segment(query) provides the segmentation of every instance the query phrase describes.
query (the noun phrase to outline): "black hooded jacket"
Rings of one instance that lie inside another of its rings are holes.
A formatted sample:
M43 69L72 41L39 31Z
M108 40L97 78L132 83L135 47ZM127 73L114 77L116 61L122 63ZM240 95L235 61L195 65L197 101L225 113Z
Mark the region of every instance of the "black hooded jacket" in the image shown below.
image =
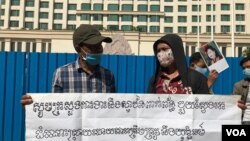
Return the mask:
M198 72L190 69L187 67L186 58L184 52L182 39L178 35L174 34L167 34L155 42L153 46L155 57L157 54L157 45L162 42L166 43L171 47L178 71L182 81L184 87L191 87L192 89L193 94L209 94L209 90L207 84L207 78ZM156 93L156 86L158 81L161 74L161 66L156 56L156 69L155 74L151 79L148 88L148 93Z

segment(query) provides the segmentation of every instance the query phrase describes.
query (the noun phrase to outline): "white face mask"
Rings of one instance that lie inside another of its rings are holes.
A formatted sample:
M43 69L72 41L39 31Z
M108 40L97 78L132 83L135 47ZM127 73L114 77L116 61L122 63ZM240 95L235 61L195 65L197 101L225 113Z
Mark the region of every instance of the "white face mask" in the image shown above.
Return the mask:
M245 68L243 71L243 74L248 78L250 78L250 69L249 68Z
M157 52L157 57L159 62L162 67L167 67L172 64L172 63L174 60L173 54L171 49L167 49L169 50L161 51L158 53Z

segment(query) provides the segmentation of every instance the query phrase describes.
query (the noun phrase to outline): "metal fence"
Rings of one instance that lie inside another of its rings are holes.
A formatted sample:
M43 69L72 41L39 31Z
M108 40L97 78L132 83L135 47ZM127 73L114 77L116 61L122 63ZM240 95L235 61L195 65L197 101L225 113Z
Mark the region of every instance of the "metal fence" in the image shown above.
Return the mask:
M10 52L0 52L0 141L24 141L25 136L24 111L19 102L24 93L46 93L51 91L51 83L54 70L58 67L76 60L77 54L60 54L32 53ZM101 65L109 69L114 73L116 82L117 92L120 93L145 93L150 78L154 72L155 66L155 61L153 56L119 56L113 55L111 56L107 55L102 58ZM243 78L242 71L239 65L240 58L226 58L230 66L227 70L222 72L214 86L213 89L216 94L231 94L233 88L233 84Z

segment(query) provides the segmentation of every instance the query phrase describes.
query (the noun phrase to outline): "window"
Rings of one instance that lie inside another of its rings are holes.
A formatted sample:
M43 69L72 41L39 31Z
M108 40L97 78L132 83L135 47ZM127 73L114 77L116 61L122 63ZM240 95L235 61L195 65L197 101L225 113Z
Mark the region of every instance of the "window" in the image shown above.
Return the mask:
M243 14L236 14L236 21L245 21L245 15Z
M46 43L42 43L42 45L41 48L42 46L41 52L46 52Z
M230 9L230 4L221 4L221 10L224 11L229 11Z
M68 10L76 10L77 9L77 5L75 4L68 4Z
M212 9L211 4L207 4L206 7L206 11L212 11ZM213 11L217 10L216 9L215 5L213 5Z
M237 9L235 10L245 10L244 4L241 4L237 3L235 8Z
M10 21L10 25L8 26L13 27L19 27L19 21Z
M147 26L145 26L139 25L141 26L137 26L138 30L141 32L147 32Z
M113 11L119 11L119 5L117 4L109 4L108 6L108 10Z
M207 33L211 33L211 29L212 31L211 26L206 26L206 31ZM215 32L215 25L213 28L213 32Z
M163 0L166 2L173 2L173 0Z
M54 9L63 9L63 3L55 3L54 5Z
M198 22L198 16L192 16L192 22ZM199 22L201 22L201 16L199 16Z
M201 11L201 6L200 4L198 9L198 5L192 5L192 11Z
M34 0L26 0L25 6L28 7L34 7Z
M76 15L74 14L68 14L68 20L71 21L75 21L76 19Z
M164 12L173 12L173 7L171 6L165 6L164 8Z
M21 42L17 42L17 51L20 52L22 51L22 43Z
M5 15L5 9L1 9L0 14L1 15Z
M103 10L103 4L96 3L93 5L93 9L97 11L99 11Z
M34 12L32 11L26 11L25 13L25 17L34 17Z
M93 16L93 20L96 21L103 21L103 15L98 14L94 14Z
M31 43L33 44L32 52L36 52L36 43L35 42Z
M0 26L4 26L4 20L0 20Z
M47 52L51 52L51 43L48 43L48 48Z
M10 13L11 16L19 16L19 10L11 10Z
M225 57L227 54L227 50L226 52L227 48L226 47L222 47L222 53Z
M206 21L209 22L212 20L211 17L211 15L207 15L206 17ZM215 15L213 15L213 20L215 23Z
M173 17L168 16L164 18L165 23L173 23Z
M81 20L88 21L90 20L90 15L88 14L82 14L80 17Z
M26 47L25 45L26 49L26 52L32 52L30 50L31 46L30 42L26 42Z
M11 42L10 47L10 51L15 51L15 42Z
M20 5L20 0L11 0L11 5Z
M150 7L150 11L160 11L160 6L158 5L151 5Z
M245 32L245 25L236 25L236 32Z
M75 30L76 29L76 25L67 25L67 29L70 30Z
M142 15L138 16L138 17L137 21L140 22L147 22L147 16L143 15Z
M48 12L40 12L40 15L39 15L41 19L48 19Z
M57 30L61 30L62 28L62 24L53 24L53 29Z
M48 29L48 23L40 23L39 25L39 29Z
M230 31L230 26L227 26L223 25L222 27L221 25L221 33L231 32Z
M0 42L0 51L5 51L5 42Z
M40 4L40 8L48 8L49 6L49 2L47 2L41 1Z
M187 17L185 16L178 16L178 21L179 23L183 23L187 22Z
M178 33L187 33L187 27L181 26L179 26L178 29Z
M150 22L159 22L160 20L160 16L150 16Z
M142 12L143 11L148 11L148 9L147 5L138 5L138 11Z
M121 28L122 31L132 31L133 30L133 26L129 25L122 25Z
M130 15L122 15L122 21L133 21L133 17Z
M82 10L86 11L91 10L91 4L87 3L82 3L81 7L81 11Z
M133 5L131 4L123 4L122 7L122 11L133 11Z
M62 13L54 13L54 19L62 19Z
M0 3L3 5L5 5L5 0L1 0Z
M187 6L180 5L179 7L178 5L178 12L187 12Z
M198 33L198 27L196 26L192 26L192 31L190 32L194 33ZM199 33L201 33L201 27L199 27Z
M230 21L230 15L221 15L221 21Z
M164 32L167 33L173 33L173 27L164 27Z
M118 15L108 15L108 21L119 21Z
M99 30L103 30L104 29L103 25L96 24L92 25L97 29Z
M108 24L107 29L113 31L118 31L119 30L119 26L117 25L109 25Z
M25 28L32 29L33 29L33 22L25 22Z
M158 26L150 26L150 32L160 32L160 27Z

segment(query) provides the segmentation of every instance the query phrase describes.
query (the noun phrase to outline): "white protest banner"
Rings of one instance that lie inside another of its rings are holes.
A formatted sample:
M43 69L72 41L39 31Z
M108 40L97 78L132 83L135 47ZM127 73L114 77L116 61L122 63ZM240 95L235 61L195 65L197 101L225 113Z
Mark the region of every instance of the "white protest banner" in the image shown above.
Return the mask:
M164 141L221 141L221 131L222 125L231 124L241 124L241 109L237 107L237 100L241 98L238 96L200 95L181 95L177 94L173 95L161 94L163 95L155 94L32 94L33 104L26 106L26 141Z

